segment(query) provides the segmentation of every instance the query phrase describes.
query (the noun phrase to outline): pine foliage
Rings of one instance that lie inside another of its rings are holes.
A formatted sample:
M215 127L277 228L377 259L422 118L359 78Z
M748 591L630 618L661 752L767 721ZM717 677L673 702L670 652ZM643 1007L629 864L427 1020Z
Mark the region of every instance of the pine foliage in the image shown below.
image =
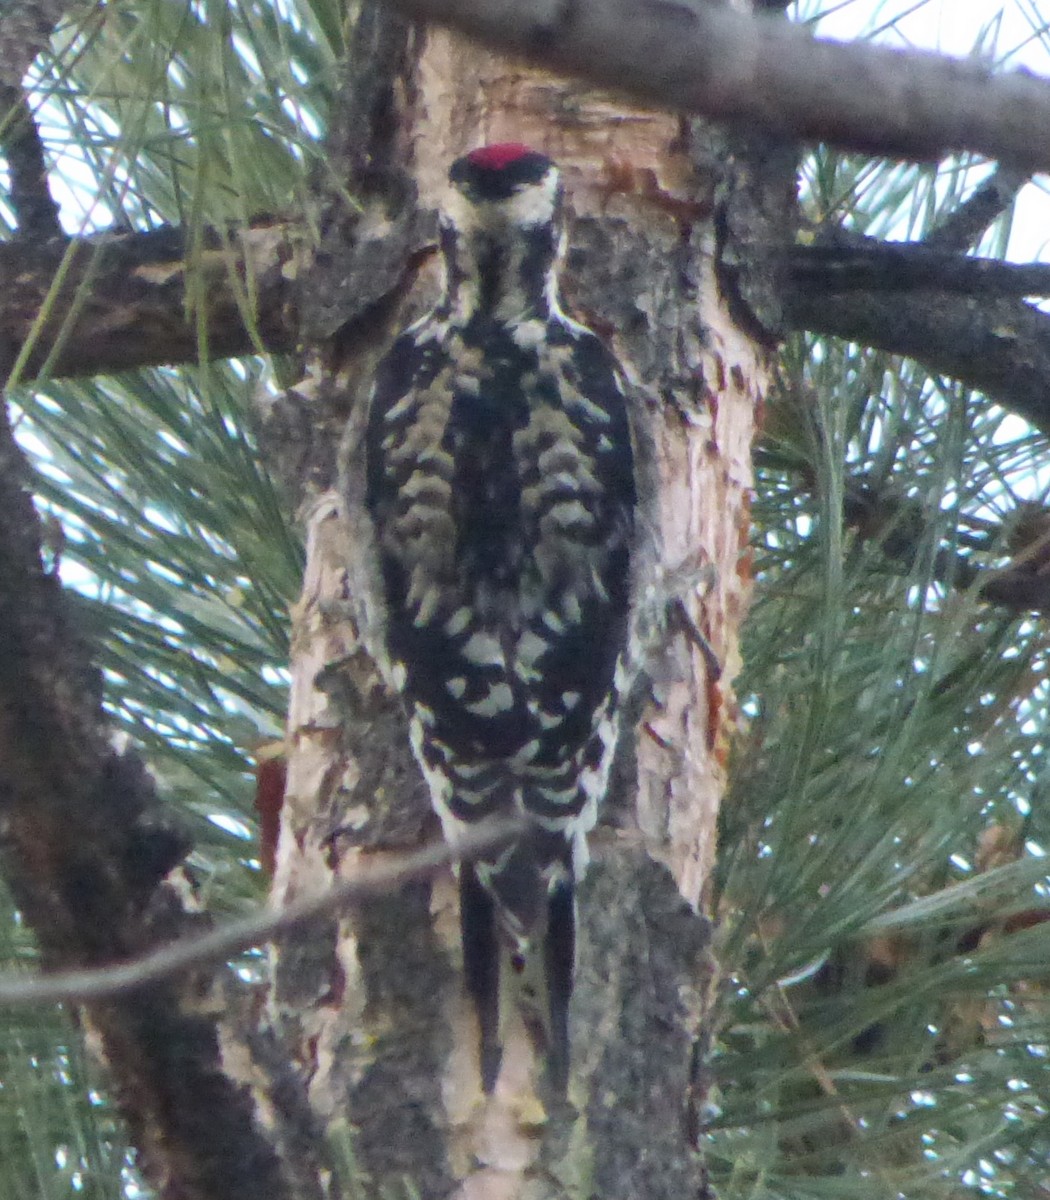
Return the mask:
M282 365L260 359L224 364L207 363L205 346L193 369L156 369L114 378L42 380L8 389L17 436L31 457L53 567L73 592L83 627L94 639L113 723L142 745L164 795L190 825L196 848L192 863L209 905L221 912L262 897L252 809L254 752L281 736L286 703L289 605L298 591L302 554L286 503L262 467L255 440L257 406L273 393ZM68 232L79 235L113 226L147 231L169 223L185 229L191 250L206 226L220 229L262 213L305 213L310 175L315 170L345 18L339 3L269 5L139 0L92 10L57 34L51 56L40 56L32 74L31 102L51 159L53 188ZM62 1012L0 1013L0 1193L13 1197L127 1197L143 1195L120 1124L84 1064L76 1031ZM0 925L16 939L0 955L10 965L31 954L9 902L2 903ZM199 312L208 302L188 288Z
M723 1093L710 1127L709 1152L722 1195L757 1198L1031 1196L1046 1182L1050 932L1045 854L1050 825L1046 804L1047 640L1042 617L982 600L981 587L1010 569L1041 570L1038 520L1046 502L1045 436L983 397L906 360L839 342L798 336L785 350L757 463L755 602L747 625L742 697L747 715L723 819L718 902L724 982L717 1073ZM878 236L921 241L988 172L988 165L963 159L932 169L872 163L821 151L805 167L804 217ZM984 237L980 252L1002 257L1012 232L1009 214ZM1031 31L1048 49L1044 25ZM994 52L991 27L981 49Z
M799 335L785 347L757 461L754 551L755 598L738 686L745 713L723 823L716 893L721 984L714 1066L719 1086L705 1141L714 1180L723 1199L1033 1196L1049 1185L1050 929L1044 849L1050 842L1046 792L1047 640L1041 617L982 599L982 584L1009 567L1041 568L1038 522L1049 489L1044 436L981 396L906 361L857 346ZM167 796L196 826L196 866L220 909L261 891L251 838L251 751L280 735L288 651L286 609L296 593L301 555L283 500L259 463L254 416L282 368L262 359L200 365L104 379L36 381L11 390L20 440L31 456L55 568L76 593L105 674L106 701L116 723L143 746ZM193 237L262 212L298 213L307 228L347 9L341 0L129 0L89 11L34 67L33 94L70 231L179 224ZM76 1031L60 1013L0 1013L0 1191L10 1198L143 1195L112 1110L83 1065ZM804 217L890 238L922 239L990 170L987 164L960 159L931 168L861 161L822 151L807 159L803 184ZM1050 34L1027 0L1013 0L981 31L975 52L999 60L1021 43L1050 53ZM835 21L857 12L874 34L892 41L902 13L933 7L855 0L826 7ZM0 954L9 966L33 961L33 951L8 903L0 913ZM1001 256L1011 239L1009 216L989 230L981 249Z

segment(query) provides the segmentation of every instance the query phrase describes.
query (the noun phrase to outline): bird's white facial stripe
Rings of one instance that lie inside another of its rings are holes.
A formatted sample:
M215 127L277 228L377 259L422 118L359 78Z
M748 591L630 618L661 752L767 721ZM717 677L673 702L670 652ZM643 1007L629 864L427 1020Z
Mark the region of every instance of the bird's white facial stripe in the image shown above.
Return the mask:
M493 201L477 202L470 199L454 186L449 188L441 208L455 227L463 231L474 230L487 230L497 234L502 229L524 227L547 223L553 219L558 205L559 187L559 172L552 167L538 183L525 185L507 199Z
M444 199L442 206L442 211L450 225L455 229L460 230L476 227L479 223L477 209L457 188L451 187Z
M524 187L501 205L513 225L526 226L550 222L555 214L557 205L559 182L558 172L552 167L538 184Z

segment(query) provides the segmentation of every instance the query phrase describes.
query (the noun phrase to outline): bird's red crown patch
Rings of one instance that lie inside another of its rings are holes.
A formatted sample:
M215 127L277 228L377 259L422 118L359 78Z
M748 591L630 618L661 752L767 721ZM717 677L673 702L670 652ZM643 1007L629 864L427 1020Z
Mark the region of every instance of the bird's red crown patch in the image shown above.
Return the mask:
M500 143L478 148L468 154L467 158L472 166L483 169L501 170L510 164L525 156L533 153L529 146L519 143Z

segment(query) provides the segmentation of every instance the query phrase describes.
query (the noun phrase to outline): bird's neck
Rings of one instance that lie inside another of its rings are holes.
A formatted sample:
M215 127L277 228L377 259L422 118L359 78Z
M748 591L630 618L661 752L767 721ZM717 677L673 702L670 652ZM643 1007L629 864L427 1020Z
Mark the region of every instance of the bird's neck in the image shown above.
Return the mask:
M509 324L538 319L545 321L560 314L557 275L560 253L558 234L551 226L536 226L521 230L492 232L487 230L443 237L442 247L445 263L445 291L440 307L456 325L479 321Z

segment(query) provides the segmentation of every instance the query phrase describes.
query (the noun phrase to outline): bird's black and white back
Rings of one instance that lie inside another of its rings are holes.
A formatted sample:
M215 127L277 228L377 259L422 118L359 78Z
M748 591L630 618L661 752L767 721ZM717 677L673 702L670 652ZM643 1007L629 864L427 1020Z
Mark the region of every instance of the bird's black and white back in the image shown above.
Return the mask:
M454 162L440 227L446 286L436 307L399 337L379 366L357 462L364 466L363 503L378 562L378 591L364 624L373 631L373 651L408 705L413 743L447 838L493 814L524 814L528 831L502 854L460 871L465 971L481 1024L482 1078L490 1091L499 1069L498 984L501 939L521 956L543 937L551 1017L551 1067L556 1086L563 1088L568 1059L567 1016L574 949L574 884L586 862L585 839L606 789L617 733L617 673L628 637L636 490L627 407L618 364L599 338L560 311L556 273L563 250L562 195L557 169L549 159L520 145L497 145L479 149Z

